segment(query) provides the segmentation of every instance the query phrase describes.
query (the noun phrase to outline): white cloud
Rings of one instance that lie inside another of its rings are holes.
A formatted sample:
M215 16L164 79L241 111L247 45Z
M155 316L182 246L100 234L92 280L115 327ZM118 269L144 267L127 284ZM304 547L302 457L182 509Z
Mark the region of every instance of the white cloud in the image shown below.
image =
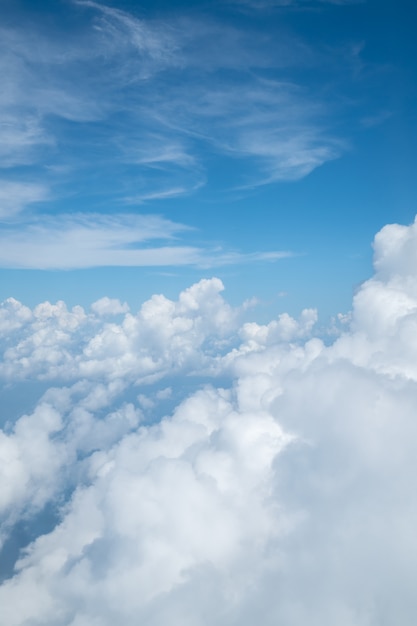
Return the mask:
M417 227L417 221L409 227L396 224L387 225L376 235L374 244L375 256L375 267L377 271L377 278L387 279L400 282L401 285L409 278L410 288L414 282L415 271L417 267L417 253L415 247L415 243Z
M188 228L156 216L118 215L76 214L42 217L22 225L11 225L0 234L1 241L0 264L5 267L48 269L60 269L109 265L160 265L190 262L195 252L192 248L177 248L164 246L159 248L142 249L136 246L157 239L168 240L173 238L175 234Z
M21 120L19 115L15 117L5 109L1 116L1 133L2 141L0 145L0 165L4 168L9 168L18 165L29 165L36 161L36 150L51 144L52 140L43 129L36 117L26 116L26 120Z
M141 71L136 78L141 78L145 76L151 71L159 70L165 66L178 63L178 52L179 46L177 38L178 34L174 28L161 21L141 20L122 10L114 8L88 0L74 0L75 4L91 8L101 13L100 28L105 43L112 42L118 54L124 46L133 47L141 56ZM153 63L151 67L146 65L146 60Z
M28 33L22 25L3 27L1 34L0 59L3 81L0 103L0 164L4 169L24 164L36 168L37 180L46 179L46 172L61 172L60 180L70 185L79 172L92 167L82 138L90 137L89 145L95 145L94 168L100 170L119 198L123 195L129 201L158 201L197 191L202 185L211 184L207 151L220 151L224 157L240 161L237 179L229 185L252 186L303 177L324 163L339 156L346 147L329 128L331 103L288 79L288 70L299 67L317 68L325 61L306 44L284 32L274 38L224 25L213 19L175 17L139 19L130 13L93 2L77 2L75 9L85 24L81 32L68 31L61 39L46 35L36 23ZM136 167L135 174L108 178L108 162L119 165L127 161ZM264 76L265 68L277 75L285 69L285 81L267 81ZM224 71L234 71L234 88L224 82ZM105 124L106 133L96 133L101 124ZM71 122L71 137L66 122ZM252 178L246 174L249 165Z
M25 183L0 180L0 219L6 219L14 216L27 206L31 204L47 200L49 195L49 190L44 185L33 183Z
M228 0L229 3L237 4L249 7L253 9L271 9L279 7L297 7L302 6L313 7L320 6L320 4L328 4L341 6L361 3L366 0Z
M100 316L113 315L117 315L129 312L129 307L126 302L122 304L118 299L111 299L107 297L103 297L92 304L91 308L93 312Z
M160 189L155 191L150 191L144 192L138 195L127 197L126 196L125 201L129 204L141 204L147 201L158 200L162 200L176 197L185 195L190 193L198 188L202 186L203 183L197 183L193 189L187 188L186 186L178 187L173 187L164 189Z
M108 323L99 316L125 309L120 303L103 298L88 315L78 306L69 312L63 303L38 305L32 312L13 300L6 302L1 318L6 351L0 376L16 386L19 375L40 376L59 385L46 392L32 411L2 429L0 444L1 537L6 546L18 520L30 525L45 504L64 503L52 527L41 529L20 556L15 569L0 586L1 619L8 626L42 623L46 626L137 624L138 620L157 626L165 624L251 624L262 611L263 624L378 626L385 621L413 626L417 607L412 583L417 574L416 499L414 495L417 383L416 364L417 282L413 252L417 242L417 225L386 227L375 237L375 275L360 288L354 299L351 325L331 346L312 336L317 313L305 309L298 321L285 314L263 326L255 323L239 325L237 314L220 295L223 287L219 280L202 281L181 293L177 301L154 295L136 315L126 312L120 324ZM203 373L211 372L212 384L199 385ZM73 381L65 388L59 380L65 373Z
M66 371L43 366L38 350L56 362L55 354L67 353L66 369L74 380L70 386L50 388L34 409L1 431L0 502L2 513L1 537L5 543L19 520L29 525L46 503L64 503L52 528L41 529L20 556L16 569L0 586L1 622L8 626L114 624L188 624L250 625L262 613L263 624L378 626L385 621L413 626L417 607L412 583L417 574L417 543L415 537L417 501L411 484L416 468L417 343L417 283L414 252L417 242L417 225L386 227L375 237L375 275L360 288L354 299L351 326L331 346L312 336L317 313L305 309L298 321L285 314L265 325L239 324L237 314L222 298L220 280L202 281L181 293L177 301L154 295L135 316L127 312L121 324L106 323L99 316L124 307L104 298L88 317L79 306L70 311L63 305L42 304L31 312L12 300L6 302L2 318L9 348L4 361L21 367L14 373L3 368L2 377L14 383L25 358L30 365L26 373L31 379L42 370L50 381ZM199 385L204 372L212 374L211 385ZM159 412L160 403L172 403L166 415ZM20 322L9 331L8 316Z
M30 309L22 304L14 298L9 298L0 304L0 332L3 336L13 330L18 329L23 325L32 319L32 313Z
M186 147L179 142L167 143L166 137L154 136L148 137L148 141L141 141L129 148L128 153L130 160L151 167L158 167L164 164L175 163L173 164L185 167L195 164L195 160L192 155L188 154Z
M279 342L286 342L301 338L310 335L313 327L317 321L317 311L312 309L306 309L302 311L299 321L297 321L286 313L279 315L278 319L272 321L267 325L260 326L256 323L246 323L242 328L240 333L244 343L248 343L253 347L259 347L278 343Z
M408 227L395 224L386 226L376 235L374 245L374 263L376 271L374 277L364 283L362 287L355 296L353 304L352 334L349 338L342 336L334 346L334 350L337 355L345 354L356 364L368 367L393 377L399 376L417 380L417 369L415 365L415 354L416 344L415 340L417 301L417 282L416 278L417 258L415 250L417 238L417 221Z
M32 312L15 301L7 301L2 310L2 327L6 331L13 327L17 311L21 311L22 321L12 339L4 332L5 348L3 361L0 365L0 374L10 381L29 376L52 380L86 378L107 380L128 379L132 382L152 376L157 377L195 367L203 367L209 357L205 353L223 346L223 341L236 327L238 312L232 309L221 296L223 285L219 279L214 278L210 280L205 279L181 293L177 301L172 301L161 295L156 295L144 303L137 314L126 313L120 324L103 322L100 318L106 312L120 310L116 303L105 299L93 307L93 315L87 316L81 307L75 307L69 311L63 301L53 305L47 301L37 306Z
M232 88L220 80L208 85L194 85L193 98L189 97L190 85L186 85L183 93L178 87L169 98L154 98L149 108L150 119L155 118L173 131L180 132L210 144L230 158L254 161L255 167L251 179L246 174L247 186L253 187L282 180L295 180L305 176L324 163L338 157L346 148L343 141L334 137L322 127L320 120L326 113L327 107L298 85L287 82L259 79L255 75L249 83L243 82Z
M123 391L123 385L117 382L106 385L81 381L71 387L51 389L45 395L32 414L22 416L13 427L11 432L0 431L0 445L2 464L0 475L1 489L0 512L3 522L0 535L0 543L6 539L11 526L21 517L25 518L35 514L50 500L56 497L59 489L71 489L73 479L67 475L67 469L76 463L77 456L110 446L122 436L137 426L141 413L130 404L124 403L114 411L107 410L98 423L94 417L100 409L108 406L114 396Z
M277 535L281 531L273 517L273 504L268 504L266 488L273 457L287 442L279 427L269 415L236 414L229 393L208 388L196 394L179 406L171 419L127 436L106 454L103 446L89 457L84 469L87 486L78 488L68 505L63 524L34 544L21 566L27 571L21 584L16 580L4 584L0 591L4 615L10 625L24 623L30 616L47 623L57 618L57 609L65 621L98 619L100 623L107 623L113 613L130 624L162 593L169 593L188 579L187 571L209 564L216 570L234 571L243 544L248 552L256 553L270 533ZM16 582L27 595L27 603L12 604L17 592ZM44 585L49 581L59 588L59 601ZM86 588L101 601L95 607L85 595Z
M40 215L24 222L10 222L0 233L0 267L26 269L67 269L109 266L177 266L190 265L205 267L261 261L272 261L291 256L290 252L280 251L247 253L231 252L226 250L191 246L177 243L179 234L192 230L191 228L156 215L119 214L113 215L80 213L55 216ZM170 242L172 245L161 245L161 242Z

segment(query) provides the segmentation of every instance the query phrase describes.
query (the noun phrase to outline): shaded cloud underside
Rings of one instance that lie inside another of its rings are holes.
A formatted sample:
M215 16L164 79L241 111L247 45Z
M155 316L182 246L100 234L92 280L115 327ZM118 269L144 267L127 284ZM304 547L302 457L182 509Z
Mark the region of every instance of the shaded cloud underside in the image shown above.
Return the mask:
M18 385L37 378L51 386L33 409L0 432L0 484L1 538L5 545L19 521L34 525L45 505L56 506L57 519L30 542L0 588L1 626L108 626L115 623L165 625L252 624L257 620L267 625L376 626L386 623L415 624L416 602L413 584L417 574L417 503L412 485L416 469L417 335L417 223L410 226L387 225L375 238L375 274L355 295L349 328L327 347L314 335L315 311L305 310L297 321L285 314L265 325L239 322L239 313L222 298L223 285L218 279L204 280L182 292L176 302L156 294L135 314L127 311L127 305L103 297L89 311L46 302L31 310L11 298L0 309L3 358L0 371L4 384Z

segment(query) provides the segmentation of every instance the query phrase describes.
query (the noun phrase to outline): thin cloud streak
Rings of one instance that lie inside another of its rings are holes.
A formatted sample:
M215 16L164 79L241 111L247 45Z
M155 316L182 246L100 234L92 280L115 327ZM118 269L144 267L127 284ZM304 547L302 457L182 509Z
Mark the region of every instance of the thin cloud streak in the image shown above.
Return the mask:
M205 268L260 261L272 261L291 256L290 252L276 251L244 254L211 247L198 247L179 243L167 245L160 242L176 242L180 234L185 234L193 230L188 226L171 221L159 216L127 214L115 216L107 216L96 214L74 214L48 218L42 216L24 224L14 222L5 227L0 234L0 267L19 269L59 269L63 270L98 267L123 266L183 266L187 265Z
M49 189L45 186L41 184L24 182L17 182L4 180L0 180L0 219L5 219L12 218L30 204L41 202L49 199Z
M343 153L343 144L327 127L331 105L324 106L319 97L290 82L266 81L259 73L268 68L275 72L294 67L309 67L317 62L308 46L283 33L282 42L268 41L267 49L259 33L242 31L216 23L172 18L169 24L161 20L141 20L126 12L86 0L75 3L80 10L84 8L91 25L75 45L70 33L66 42L52 41L34 29L30 36L23 30L4 29L0 63L4 67L3 94L0 100L0 115L3 122L3 140L0 149L0 163L5 167L22 164L50 164L53 155L54 164L63 168L68 165L68 144L81 167L91 167L76 134L68 136L64 121L83 125L83 132L95 132L93 122L106 122L107 134L93 135L90 141L97 145L97 168L110 159L115 163L130 163L145 180L148 167L158 168L161 174L157 181L146 181L141 192L124 195L160 199L161 190L171 187L172 169L177 167L175 188L196 192L202 182L210 184L206 154L213 149L229 159L242 161L242 170L231 186L254 186L282 180L292 180L303 177L325 162ZM233 89L221 78L225 70L235 72ZM243 170L251 165L251 181Z
M229 0L225 3L230 4L241 5L253 9L268 9L281 8L304 7L310 8L326 4L340 6L359 4L364 2L367 0Z

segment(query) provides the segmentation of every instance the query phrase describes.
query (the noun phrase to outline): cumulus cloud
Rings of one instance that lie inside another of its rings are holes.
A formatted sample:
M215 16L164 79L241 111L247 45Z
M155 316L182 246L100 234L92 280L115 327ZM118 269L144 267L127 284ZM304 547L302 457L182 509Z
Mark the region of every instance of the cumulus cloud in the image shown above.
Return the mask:
M18 329L24 324L32 319L32 313L30 309L15 299L13 298L9 298L0 305L0 331L4 337L12 330Z
M203 280L182 292L176 302L161 295L155 295L141 306L137 314L126 313L120 324L101 321L102 315L110 310L121 312L116 302L105 299L93 305L93 314L87 315L82 307L77 306L69 310L61 300L55 304L45 302L37 306L31 311L13 299L6 301L0 310L2 314L2 329L7 330L17 329L14 335L4 333L2 344L4 348L3 360L0 366L0 375L11 381L16 378L35 377L48 380L103 377L107 380L128 378L130 382L151 376L159 377L187 366L203 367L204 363L209 361L209 353L221 347L235 329L238 313L220 296L224 288L220 279ZM18 315L21 322L12 326Z
M55 509L54 522L27 541L0 587L1 624L12 626L46 625L63 626L126 624L250 625L260 618L266 626L279 624L325 626L378 626L385 623L414 624L417 609L413 584L417 574L417 502L411 482L416 469L417 423L414 416L417 399L416 347L417 279L414 250L417 246L417 226L387 225L375 238L375 273L355 294L349 326L329 346L314 334L317 312L307 308L296 321L285 313L266 325L239 322L239 312L226 304L219 279L204 280L181 293L175 302L159 294L143 304L137 315L123 310L122 304L104 298L87 314L77 306L71 312L62 304L43 304L31 311L10 299L1 311L4 356L1 375L5 383L19 385L16 375L43 376L52 385L31 410L1 431L0 501L2 540L6 549L20 520L30 525L47 505ZM107 322L105 314L124 315L122 323ZM16 311L17 324L8 323Z
M126 313L129 311L129 306L126 302L122 304L118 299L111 299L107 297L103 297L92 304L91 308L93 312L100 316L107 315L116 315Z

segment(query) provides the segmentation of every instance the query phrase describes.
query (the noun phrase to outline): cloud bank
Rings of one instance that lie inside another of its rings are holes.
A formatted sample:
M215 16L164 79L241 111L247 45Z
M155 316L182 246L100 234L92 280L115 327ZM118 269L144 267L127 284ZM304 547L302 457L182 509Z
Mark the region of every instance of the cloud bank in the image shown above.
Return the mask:
M160 625L253 624L304 626L376 626L395 623L412 626L417 608L413 583L417 574L417 504L412 481L416 471L417 333L417 222L409 226L387 225L375 238L375 275L363 284L354 297L350 326L329 345L314 335L316 311L306 309L297 321L285 314L265 325L240 322L240 311L227 305L219 279L203 280L181 293L175 302L156 294L134 315L124 304L103 297L88 310L44 303L31 310L11 298L0 309L3 360L0 372L6 390L23 388L26 379L37 379L49 387L26 412L13 419L3 406L4 424L0 439L0 484L1 538L5 554L23 523L33 531L13 563L3 566L0 598L2 626L107 626L115 623Z

